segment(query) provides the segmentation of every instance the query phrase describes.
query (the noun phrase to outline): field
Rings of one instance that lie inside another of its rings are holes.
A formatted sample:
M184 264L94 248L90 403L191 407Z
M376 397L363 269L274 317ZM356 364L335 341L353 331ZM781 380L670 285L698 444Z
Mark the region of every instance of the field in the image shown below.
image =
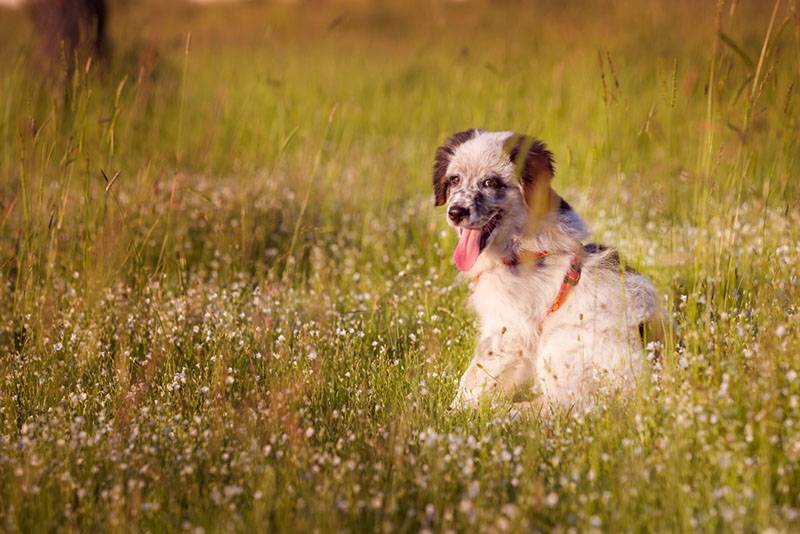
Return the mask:
M112 3L111 60L80 65L65 79L47 78L37 66L33 31L22 12L0 10L0 531L604 531L796 532L800 526L800 8L796 2L532 2L244 3L204 6L152 1ZM594 240L617 247L627 260L654 280L676 329L634 398L600 397L590 412L565 411L546 417L513 417L504 405L452 412L447 409L474 345L474 320L466 306L467 287L449 260L455 241L433 201L430 180L434 149L449 133L472 126L530 133L544 139L556 154L556 188L592 226Z

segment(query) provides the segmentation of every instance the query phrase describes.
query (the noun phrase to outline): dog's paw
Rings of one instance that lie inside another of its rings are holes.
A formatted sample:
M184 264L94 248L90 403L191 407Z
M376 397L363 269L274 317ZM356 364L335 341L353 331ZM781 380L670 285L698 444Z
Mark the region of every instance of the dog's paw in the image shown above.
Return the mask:
M549 406L541 398L531 401L515 402L509 407L508 418L514 421L528 419L531 418L541 418L549 413Z

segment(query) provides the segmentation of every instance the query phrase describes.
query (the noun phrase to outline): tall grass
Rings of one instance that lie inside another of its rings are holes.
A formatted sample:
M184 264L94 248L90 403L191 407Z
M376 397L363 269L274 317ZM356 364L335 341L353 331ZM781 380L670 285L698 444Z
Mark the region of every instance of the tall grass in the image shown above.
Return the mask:
M112 62L78 64L68 78L45 79L36 67L30 29L20 14L0 12L0 525L3 530L468 530L796 530L800 521L800 345L798 89L800 78L800 23L796 3L535 3L276 5L257 3L203 8L146 2L114 5ZM614 246L656 282L676 326L675 340L659 359L650 351L652 373L633 400L602 396L590 413L563 412L544 419L514 419L503 407L456 413L446 410L474 343L473 323L449 258L454 242L432 205L429 178L434 147L450 132L472 126L535 133L552 147L558 164L556 187L593 226L595 240Z

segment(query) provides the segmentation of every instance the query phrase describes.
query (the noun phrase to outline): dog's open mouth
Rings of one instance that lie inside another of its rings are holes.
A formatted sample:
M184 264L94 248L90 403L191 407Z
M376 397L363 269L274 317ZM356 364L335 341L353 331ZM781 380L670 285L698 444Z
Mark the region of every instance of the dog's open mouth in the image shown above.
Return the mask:
M464 271L469 271L477 260L478 257L487 245L501 218L501 212L497 211L482 227L472 228L460 228L459 241L453 255L453 261L459 270Z

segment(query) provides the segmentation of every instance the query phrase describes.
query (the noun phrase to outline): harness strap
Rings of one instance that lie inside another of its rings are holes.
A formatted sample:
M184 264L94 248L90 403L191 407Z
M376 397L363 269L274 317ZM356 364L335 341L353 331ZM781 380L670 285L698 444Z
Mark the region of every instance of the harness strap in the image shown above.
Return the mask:
M548 310L546 317L557 311L564 303L572 290L578 283L580 281L582 269L582 263L581 258L576 254L572 259L569 268L564 277L555 300Z
M569 268L565 274L557 295L554 301L549 308L547 313L545 319L558 310L564 304L573 288L579 283L581 277L582 267L582 259L581 255L577 254L572 257ZM526 261L537 261L549 255L547 250L538 251L522 250L517 252L512 256L501 260L504 265L511 267ZM483 273L479 273L475 278L475 283L479 283L480 277Z

